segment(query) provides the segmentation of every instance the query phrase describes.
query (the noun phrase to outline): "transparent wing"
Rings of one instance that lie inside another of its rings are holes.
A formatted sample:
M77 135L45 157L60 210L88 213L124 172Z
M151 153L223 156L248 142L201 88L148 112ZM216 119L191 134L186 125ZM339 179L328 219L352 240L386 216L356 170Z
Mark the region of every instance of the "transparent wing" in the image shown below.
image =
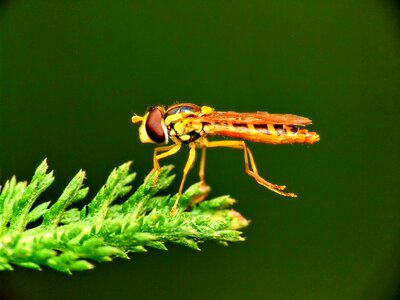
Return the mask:
M222 123L245 124L253 124L257 125L264 124L273 124L290 125L303 126L311 124L313 122L309 119L304 117L290 114L272 114L265 112L244 113L230 112L231 111L225 112L215 111L209 114L201 115L194 117L195 121L206 123Z

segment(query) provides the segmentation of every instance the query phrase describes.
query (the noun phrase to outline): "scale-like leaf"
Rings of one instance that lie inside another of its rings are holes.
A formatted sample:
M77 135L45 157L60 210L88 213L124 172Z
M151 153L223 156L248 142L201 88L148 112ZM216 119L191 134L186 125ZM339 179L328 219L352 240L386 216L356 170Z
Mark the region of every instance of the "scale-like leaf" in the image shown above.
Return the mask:
M136 175L129 171L130 163L124 164L112 171L105 184L90 203L81 209L68 207L87 196L88 188L82 187L85 174L82 170L72 179L56 202L49 207L51 201L42 203L33 208L35 202L40 195L54 180L52 172L47 173L47 162L43 161L36 171L30 183L16 181L15 177L6 182L0 193L0 270L13 270L12 265L38 270L44 265L69 274L73 271L81 271L93 268L92 262L110 261L115 257L128 258L128 252L145 252L147 246L162 250L167 250L165 243L176 243L199 250L199 243L209 240L214 240L222 244L243 240L240 229L247 226L248 221L230 208L235 201L226 195L210 200L203 200L209 190L198 184L191 185L182 195L175 215L171 217L170 212L176 196L156 195L169 187L175 175L171 175L172 166L163 167L154 187L151 175L123 204L112 204L116 199L125 196L131 189L130 184ZM35 227L27 230L26 225L31 222L40 220L42 216L42 222Z

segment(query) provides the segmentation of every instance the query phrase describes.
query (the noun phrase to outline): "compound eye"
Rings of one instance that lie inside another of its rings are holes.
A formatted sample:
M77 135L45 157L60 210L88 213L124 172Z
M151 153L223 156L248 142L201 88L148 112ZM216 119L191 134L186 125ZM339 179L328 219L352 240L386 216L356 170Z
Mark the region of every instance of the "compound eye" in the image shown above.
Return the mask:
M170 107L168 109L166 113L167 116L180 113L188 114L201 112L201 108L198 106L194 104L190 103L180 103L182 104L177 104Z
M150 108L145 125L146 131L151 140L152 140L156 143L164 143L166 138L164 130L162 125L162 121L164 116L164 112L162 111L160 107L157 106Z

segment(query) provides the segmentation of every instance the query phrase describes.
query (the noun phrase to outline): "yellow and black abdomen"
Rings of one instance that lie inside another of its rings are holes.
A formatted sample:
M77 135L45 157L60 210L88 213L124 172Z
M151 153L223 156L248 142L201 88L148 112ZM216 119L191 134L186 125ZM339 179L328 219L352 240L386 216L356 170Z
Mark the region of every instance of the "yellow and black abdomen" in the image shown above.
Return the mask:
M260 125L246 124L218 124L214 123L209 125L210 130L209 135L218 135L236 138L254 142L270 144L282 144L305 143L311 144L319 141L319 135L315 132L311 132L306 129L296 126L273 124L264 124Z

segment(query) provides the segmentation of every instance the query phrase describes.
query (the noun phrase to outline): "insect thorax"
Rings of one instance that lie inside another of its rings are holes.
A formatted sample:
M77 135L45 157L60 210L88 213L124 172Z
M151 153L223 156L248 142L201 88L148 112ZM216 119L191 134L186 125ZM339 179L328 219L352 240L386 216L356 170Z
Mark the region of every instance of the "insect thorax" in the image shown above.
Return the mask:
M203 124L198 122L192 122L192 118L189 117L175 122L171 122L167 127L170 136L175 137L180 141L183 143L189 143L194 141L198 139L204 135Z

